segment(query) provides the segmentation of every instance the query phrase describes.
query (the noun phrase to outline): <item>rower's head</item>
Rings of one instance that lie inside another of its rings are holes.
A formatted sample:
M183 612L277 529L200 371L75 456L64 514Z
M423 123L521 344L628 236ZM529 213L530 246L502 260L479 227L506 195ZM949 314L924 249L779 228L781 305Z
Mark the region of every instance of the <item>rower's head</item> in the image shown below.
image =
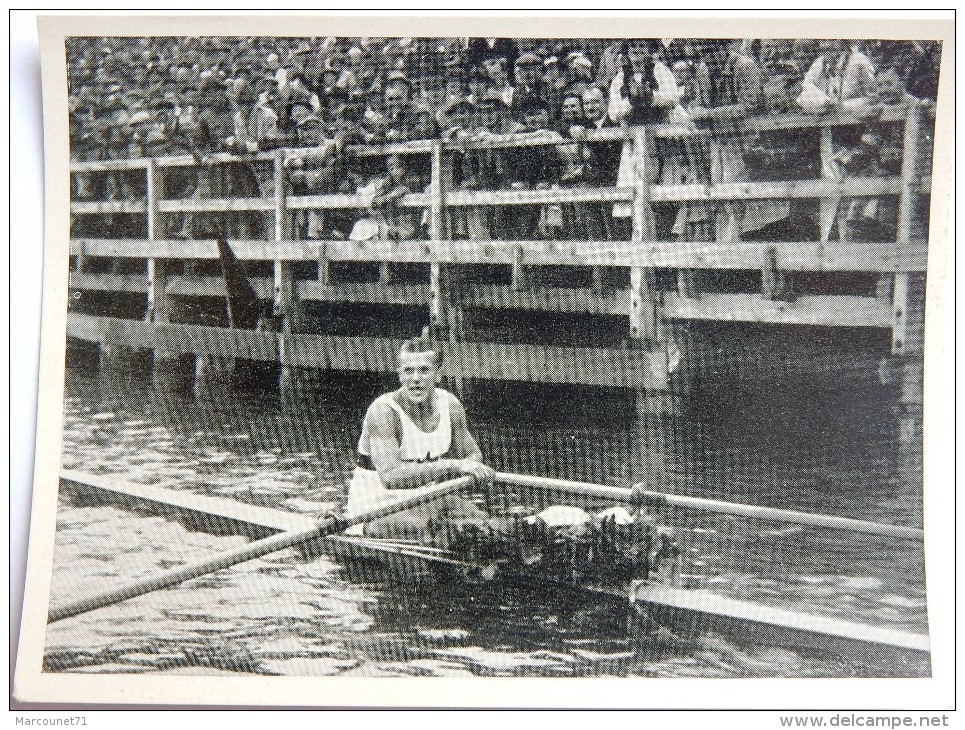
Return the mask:
M435 388L441 378L441 369L442 355L437 343L427 336L423 336L407 340L400 349L397 369L403 396L416 404L431 402Z

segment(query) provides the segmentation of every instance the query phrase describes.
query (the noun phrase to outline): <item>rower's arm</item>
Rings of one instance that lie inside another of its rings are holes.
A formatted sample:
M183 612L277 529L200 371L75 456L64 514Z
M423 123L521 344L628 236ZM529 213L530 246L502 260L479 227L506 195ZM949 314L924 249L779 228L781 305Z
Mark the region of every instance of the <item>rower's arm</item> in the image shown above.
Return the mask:
M417 463L405 462L401 459L400 446L396 433L394 412L391 407L380 403L375 403L368 415L370 422L369 440L370 458L384 485L390 489L409 489L464 475L472 475L479 462L468 458L454 459L440 459L436 461Z

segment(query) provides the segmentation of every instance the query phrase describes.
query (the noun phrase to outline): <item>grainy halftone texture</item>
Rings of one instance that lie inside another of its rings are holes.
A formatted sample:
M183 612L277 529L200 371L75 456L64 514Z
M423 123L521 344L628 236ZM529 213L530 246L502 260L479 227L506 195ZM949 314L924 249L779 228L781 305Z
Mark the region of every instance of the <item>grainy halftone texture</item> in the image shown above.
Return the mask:
M926 676L928 651L893 646L928 634L922 542L921 423L924 302L934 105L941 47L927 42L352 38L72 38L68 43L72 169L71 290L64 466L113 483L68 484L63 493L54 579L55 605L224 550L342 509L366 407L393 387L399 345L420 332L438 344L443 385L460 399L486 463L503 472L604 485L604 491L506 481L390 524L387 539L308 544L50 626L47 671L282 674L300 676ZM676 598L630 605L631 579L647 579ZM760 627L789 622L788 610L819 621L790 640ZM618 491L637 483L673 499L648 498L639 510ZM893 526L885 529L787 514L814 513ZM821 634L826 632L848 621L850 644ZM683 610L692 597L709 597L701 610Z

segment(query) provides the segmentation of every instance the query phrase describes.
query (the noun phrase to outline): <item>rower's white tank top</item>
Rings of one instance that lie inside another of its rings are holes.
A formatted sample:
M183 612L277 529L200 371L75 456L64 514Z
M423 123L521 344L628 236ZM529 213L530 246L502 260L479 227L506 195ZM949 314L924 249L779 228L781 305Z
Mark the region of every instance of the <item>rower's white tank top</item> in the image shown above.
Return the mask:
M436 388L434 404L440 415L438 426L431 432L423 432L403 410L391 393L384 394L375 400L366 414L358 447L359 454L370 456L370 436L369 415L372 407L379 403L389 405L398 415L402 430L400 456L403 461L418 462L439 459L450 450L452 434L450 411L450 394L444 390ZM363 513L387 502L413 495L419 490L390 490L385 487L376 471L356 466L349 486L345 514L350 517ZM348 529L348 534L362 534L362 525Z
M421 430L400 406L391 393L384 394L375 400L366 415L363 426L358 448L359 454L370 455L369 442L369 413L375 404L387 404L398 414L402 430L402 436L400 448L400 456L403 461L412 461L417 462L438 459L448 452L451 444L450 396L447 391L436 388L434 395L434 409L440 413L439 423L433 431L428 433Z

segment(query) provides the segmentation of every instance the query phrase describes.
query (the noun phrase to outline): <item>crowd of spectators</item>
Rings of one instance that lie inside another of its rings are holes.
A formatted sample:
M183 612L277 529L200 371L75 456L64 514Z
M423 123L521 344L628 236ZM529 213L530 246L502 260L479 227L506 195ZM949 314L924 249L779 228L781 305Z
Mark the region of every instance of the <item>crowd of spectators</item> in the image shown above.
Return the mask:
M67 41L71 159L98 160L189 154L201 163L195 168L173 168L164 175L166 198L253 197L263 193L268 178L253 164L204 165L217 152L248 154L279 148L316 147L312 155L290 155L285 167L293 194L362 193L371 201L367 216L337 211L297 211L291 220L294 237L412 238L426 232L427 213L397 206L406 193L426 190L429 183L428 162L417 156L358 158L341 154L347 145L441 138L456 142L507 134L543 137L557 144L505 150L468 150L453 155L452 186L462 190L613 186L630 184L629 143L605 143L586 138L589 129L666 122L696 129L732 125L749 116L794 112L814 115L843 110L871 119L880 108L936 98L941 46L923 41L600 39L389 38L163 37L146 38L84 37ZM838 135L825 160L801 151L821 146L806 134L733 135L717 146L679 140L659 142L652 178L670 184L815 177L817 165L834 167L841 176L894 168L893 142L886 131L869 126L856 135ZM597 240L629 238L630 209L626 204L582 204L452 209L447 234L455 238L577 238ZM751 237L774 226L811 219L788 202L766 201L759 204L671 205L657 215L662 237L697 240ZM121 174L75 175L73 197L80 200L136 199L145 193L135 177ZM255 238L265 232L259 214L230 214L216 223L237 238ZM851 215L884 221L867 201L852 202L812 223L832 229ZM212 223L190 215L171 215L166 226L169 237L192 237Z

